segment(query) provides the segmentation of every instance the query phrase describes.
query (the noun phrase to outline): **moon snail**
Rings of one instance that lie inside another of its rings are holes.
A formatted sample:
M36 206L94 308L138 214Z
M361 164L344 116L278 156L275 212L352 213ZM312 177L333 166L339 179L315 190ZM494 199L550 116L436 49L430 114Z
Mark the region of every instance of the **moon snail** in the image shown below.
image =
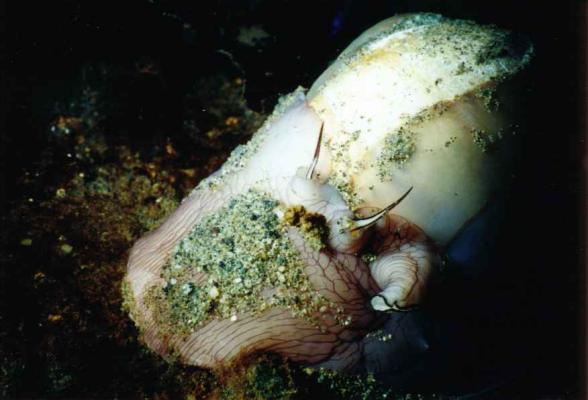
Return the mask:
M450 19L434 14L399 15L382 21L355 39L307 91L301 88L282 98L271 116L246 145L237 147L222 168L200 183L160 227L142 238L132 247L124 287L130 314L141 330L145 343L161 355L175 354L185 363L214 368L255 352L273 352L309 365L345 370L380 368L369 364L378 352L392 360L399 351L399 342L386 347L374 343L373 333L396 324L397 314L421 302L442 250L503 186L516 146L516 76L530 61L533 50L531 44L507 32L468 21Z

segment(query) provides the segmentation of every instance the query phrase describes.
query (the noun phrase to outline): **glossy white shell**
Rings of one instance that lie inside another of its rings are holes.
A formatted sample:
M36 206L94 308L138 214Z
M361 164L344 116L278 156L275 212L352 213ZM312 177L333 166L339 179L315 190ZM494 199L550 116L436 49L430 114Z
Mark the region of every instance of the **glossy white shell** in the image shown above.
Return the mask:
M416 14L390 18L376 25L357 38L317 80L308 93L307 101L325 123L325 143L330 152L330 180L345 193L352 207L372 206L384 207L413 185L414 191L394 212L417 224L440 245L446 244L464 224L480 210L496 190L500 190L504 173L513 150L510 95L504 95L501 82L508 79L527 64L533 47L503 31L465 21L451 20L435 14ZM499 92L494 94L503 104L496 110L489 105L489 92L499 87ZM489 151L483 147L499 136L503 138Z

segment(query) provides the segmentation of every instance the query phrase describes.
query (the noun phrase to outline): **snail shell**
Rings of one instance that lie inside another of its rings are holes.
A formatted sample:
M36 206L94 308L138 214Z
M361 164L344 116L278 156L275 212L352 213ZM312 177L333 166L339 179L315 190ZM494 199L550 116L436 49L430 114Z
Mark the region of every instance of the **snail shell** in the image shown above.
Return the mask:
M344 195L352 207L372 206L381 208L411 187L415 188L410 197L395 209L395 213L415 223L440 245L445 245L466 222L474 216L500 187L515 148L513 137L513 97L506 82L529 62L533 49L529 43L509 33L490 26L481 26L469 21L453 20L434 14L414 14L393 17L379 23L365 32L348 46L336 61L314 83L307 96L307 101L325 123L324 139L331 154L329 175L331 181Z

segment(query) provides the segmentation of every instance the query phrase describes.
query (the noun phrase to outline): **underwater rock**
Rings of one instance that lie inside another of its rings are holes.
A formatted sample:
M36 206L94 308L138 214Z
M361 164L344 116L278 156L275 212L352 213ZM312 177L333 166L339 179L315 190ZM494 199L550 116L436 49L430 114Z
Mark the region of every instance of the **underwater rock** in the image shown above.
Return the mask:
M146 343L161 355L175 355L185 363L213 368L257 352L274 352L299 362L335 369L379 371L372 365L364 365L386 348L390 357L402 353L401 345L376 346L370 332L389 329L402 319L391 319L389 312L406 311L421 302L440 252L502 187L516 144L511 127L514 122L514 85L511 78L529 63L533 47L505 31L431 14L395 16L378 24L357 38L315 83L306 95L302 88L283 98L267 121L246 145L236 148L222 168L201 183L162 226L138 241L131 251L125 285L132 318L141 329ZM425 339L414 339L418 349L426 349Z

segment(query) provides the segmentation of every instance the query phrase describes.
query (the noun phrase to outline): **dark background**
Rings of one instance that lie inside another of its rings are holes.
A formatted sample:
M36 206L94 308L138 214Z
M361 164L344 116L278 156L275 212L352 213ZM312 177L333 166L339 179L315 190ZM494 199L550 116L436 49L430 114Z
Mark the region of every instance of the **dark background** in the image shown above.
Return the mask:
M394 13L426 11L493 24L528 35L535 45L536 55L526 76L528 94L524 109L528 129L495 254L489 256L492 267L475 274L459 273L451 279L430 311L445 318L442 337L417 384L423 389L451 393L476 393L498 387L497 399L516 395L522 398L580 398L584 358L584 244L585 200L582 161L585 145L581 123L584 112L585 68L583 1L390 1L288 1L284 0L202 1L125 1L117 2L91 1L13 1L5 4L2 22L4 47L2 58L1 204L3 213L20 194L16 182L22 168L39 159L47 142L47 125L54 116L54 101L67 99L84 66L100 62L124 68L146 59L156 64L165 82L120 80L112 87L112 102L116 107L107 123L125 128L115 130L143 149L170 132L180 132L182 97L194 77L228 69L247 80L245 95L250 108L269 113L279 95L292 91L298 84L307 87L352 39L365 29ZM270 35L252 48L237 40L241 28L259 24ZM124 137L111 137L112 142L121 141Z

